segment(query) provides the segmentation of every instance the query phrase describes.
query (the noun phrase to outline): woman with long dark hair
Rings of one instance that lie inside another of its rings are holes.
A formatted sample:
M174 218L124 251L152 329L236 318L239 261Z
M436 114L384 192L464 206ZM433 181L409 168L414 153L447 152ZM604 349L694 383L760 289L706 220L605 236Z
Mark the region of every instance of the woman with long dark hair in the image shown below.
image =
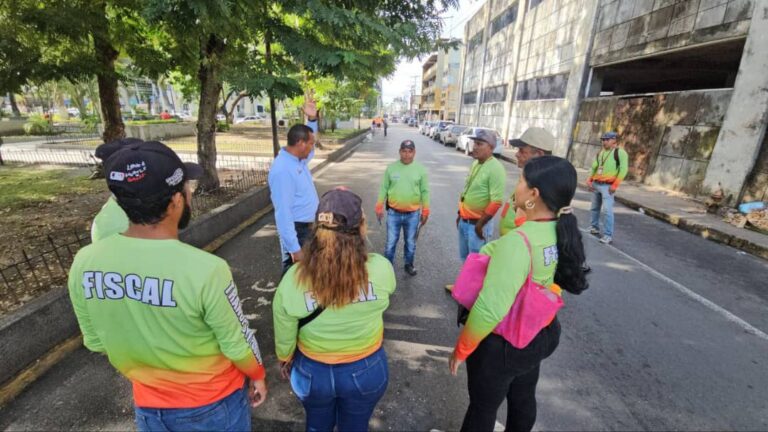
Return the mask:
M387 388L388 380L387 357L382 347L383 333L383 313L389 305L389 296L395 291L395 276L390 262L381 255L366 252L366 222L363 216L361 199L349 190L335 189L324 194L320 201L311 237L302 250L304 257L286 273L277 289L273 305L276 350L284 379L290 377L292 389L305 408L307 430L312 431L363 431L368 429L368 423L375 407Z
M523 349L517 348L493 331L509 312L529 272L534 282L552 289L559 296L560 288L577 295L589 287L582 268L585 258L581 235L571 205L576 190L577 178L575 169L567 160L553 156L542 156L527 162L515 191L515 206L523 210L526 216L526 222L501 238L485 246L480 253L491 257L481 291L471 310L449 362L451 373L455 375L462 361L467 361L468 387L470 403L463 422L462 431L493 431L497 412L503 400L508 400L506 431L528 431L533 428L536 418L536 389L541 361L551 355L559 343L560 325L556 317Z

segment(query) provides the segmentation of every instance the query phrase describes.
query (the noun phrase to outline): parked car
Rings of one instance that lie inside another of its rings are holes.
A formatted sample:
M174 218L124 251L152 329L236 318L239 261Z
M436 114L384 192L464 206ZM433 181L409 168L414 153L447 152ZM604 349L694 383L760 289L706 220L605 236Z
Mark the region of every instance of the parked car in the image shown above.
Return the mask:
M417 127L418 125L418 123L415 118L412 117L408 119L407 123L409 127Z
M219 121L226 121L226 116L223 114L216 114L216 120Z
M439 133L449 126L454 123L451 121L437 121L430 129L429 133L426 135L435 140L439 140Z
M419 125L419 131L422 135L426 135L428 131L431 127L433 123L432 121L422 121Z
M474 135L478 129L494 130L490 128L472 127L467 127L460 135L456 143L456 149L459 151L464 151L465 154L468 155L472 152L473 141L467 137ZM500 155L502 150L503 141L497 131L497 143L494 149L494 155Z
M253 122L258 122L263 121L264 117L260 115L250 115L252 116L248 116L235 119L234 123L237 124Z
M445 145L445 146L456 145L459 135L468 127L463 125L450 125L440 132L439 141Z

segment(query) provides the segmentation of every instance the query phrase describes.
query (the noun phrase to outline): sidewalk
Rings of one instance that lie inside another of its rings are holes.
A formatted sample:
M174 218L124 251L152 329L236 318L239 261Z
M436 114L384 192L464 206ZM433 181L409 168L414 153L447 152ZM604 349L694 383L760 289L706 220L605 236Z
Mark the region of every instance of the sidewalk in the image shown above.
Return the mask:
M680 195L674 195L659 188L655 188L632 181L624 181L616 194L616 200L626 206L673 225L683 230L696 234L713 241L727 245L764 259L768 259L768 236L748 229L738 228L723 221L719 216L706 213L705 205ZM589 174L586 169L577 169L580 187L587 189L586 182ZM516 163L514 152L509 148L504 148L500 158L512 163Z

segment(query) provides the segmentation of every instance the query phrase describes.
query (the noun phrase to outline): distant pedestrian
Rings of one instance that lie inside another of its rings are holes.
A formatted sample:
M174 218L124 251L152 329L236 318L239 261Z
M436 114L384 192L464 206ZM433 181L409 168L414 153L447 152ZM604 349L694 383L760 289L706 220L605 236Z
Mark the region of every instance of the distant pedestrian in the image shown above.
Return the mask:
M533 127L526 130L519 139L509 139L510 145L517 148L516 157L518 167L523 168L530 159L546 155L551 155L554 148L554 138L551 133L545 129L537 127ZM514 208L514 193L513 193L502 210L500 226L500 235L502 236L519 226L525 222L525 214L522 210Z
M292 390L304 407L306 415L306 431L366 431L376 405L386 391L388 380L387 356L382 345L384 329L383 314L396 287L395 277L391 264L381 255L366 252L366 225L360 197L347 190L335 189L322 195L310 239L304 247L305 258L287 272L276 290L273 305L276 352L281 365L281 375L290 380Z
M602 149L593 161L589 179L587 183L593 194L591 208L591 223L590 234L600 236L600 222L601 212L605 213L602 236L600 242L606 244L612 243L614 232L614 195L620 184L626 176L628 171L628 155L626 151L618 146L618 134L614 132L605 132L601 138Z
M384 134L385 138L387 136L388 122L385 120L383 120L383 126Z
M124 147L111 156L106 165L107 183L117 202L129 217L130 225L124 233L112 235L81 249L77 254L69 272L68 290L86 348L106 355L111 364L132 382L136 425L139 431L223 430L230 431L251 430L251 407L263 404L267 395L265 373L256 339L243 312L229 266L219 257L180 242L177 234L190 222L192 197L188 182L203 174L200 165L183 163L171 149L157 141Z
M268 176L271 200L275 209L275 217L282 255L281 261L283 274L293 264L302 259L301 247L309 236L318 203L318 195L313 180L309 164L314 155L315 135L317 131L317 110L311 92L307 97L304 109L307 119L307 125L294 125L288 131L287 146L280 150L271 167Z
M567 160L552 156L543 156L531 160L526 164L515 191L515 207L524 210L526 222L498 240L486 245L480 253L491 256L482 288L461 332L449 361L450 372L456 376L460 363L467 362L469 405L461 427L462 431L493 431L496 423L497 410L506 398L507 404L506 431L530 431L534 426L537 412L536 393L541 361L551 355L559 344L561 327L556 316L523 348L516 347L494 330L510 311L528 277L537 284L551 288L555 295L560 295L560 287L573 294L579 294L589 286L580 265L584 262L584 251L580 232L571 205L577 182L576 170Z
M91 242L95 242L114 234L123 232L127 230L129 226L129 218L118 204L113 193L93 219L91 226ZM95 157L102 161L101 166L102 173L107 160L114 154L125 147L143 144L143 140L136 138L125 138L98 146L95 151Z
M165 110L160 114L160 118L163 120L168 120L172 118L172 117L168 111L166 110Z
M430 192L427 171L422 164L414 160L416 152L415 143L411 140L403 140L400 145L400 160L387 166L381 185L375 210L379 222L383 219L385 208L387 215L387 240L385 252L386 257L394 266L394 257L401 230L404 238L404 249L405 271L413 277L417 274L414 264L417 232L427 222L429 215Z

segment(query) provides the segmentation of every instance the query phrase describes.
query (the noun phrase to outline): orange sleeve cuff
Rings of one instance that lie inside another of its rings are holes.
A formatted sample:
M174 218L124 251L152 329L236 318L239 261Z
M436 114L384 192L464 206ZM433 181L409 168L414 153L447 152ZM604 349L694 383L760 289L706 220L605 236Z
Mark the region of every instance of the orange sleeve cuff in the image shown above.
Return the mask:
M497 211L501 208L502 204L501 202L491 202L484 210L485 214L490 216L494 216Z
M382 202L377 202L375 206L375 211L376 213L380 213L383 212L384 207L384 203Z
M612 183L611 188L611 190L617 190L617 189L622 181L622 180L617 179Z
M427 207L423 207L421 211L422 216L429 216L430 213L430 209Z

